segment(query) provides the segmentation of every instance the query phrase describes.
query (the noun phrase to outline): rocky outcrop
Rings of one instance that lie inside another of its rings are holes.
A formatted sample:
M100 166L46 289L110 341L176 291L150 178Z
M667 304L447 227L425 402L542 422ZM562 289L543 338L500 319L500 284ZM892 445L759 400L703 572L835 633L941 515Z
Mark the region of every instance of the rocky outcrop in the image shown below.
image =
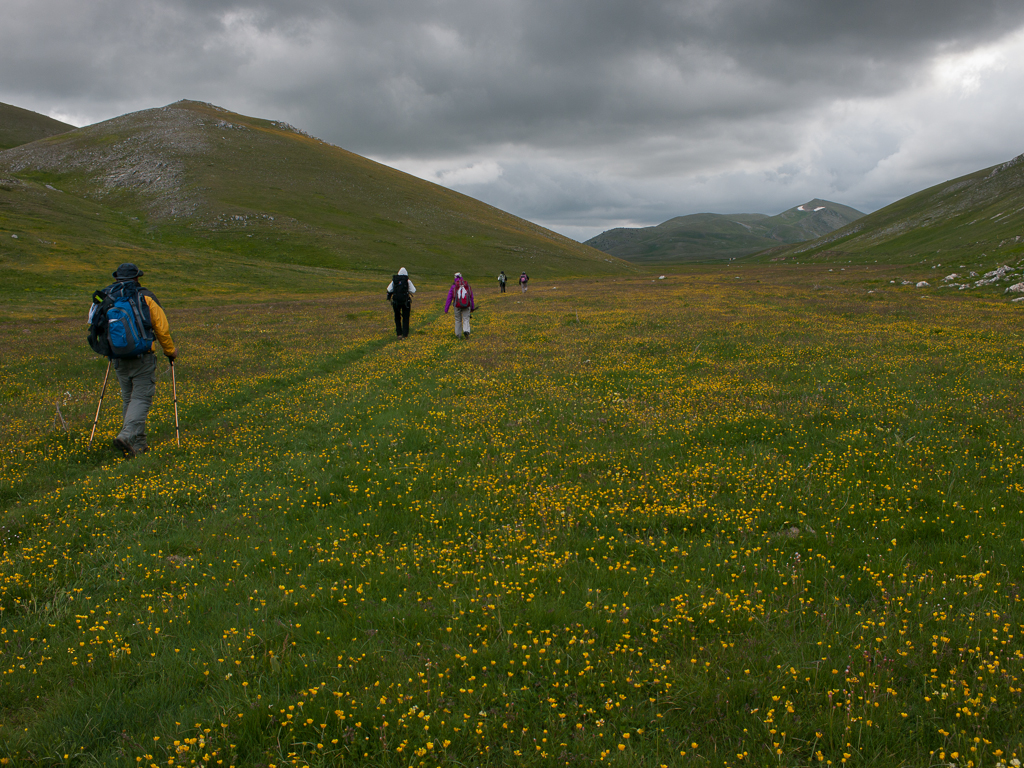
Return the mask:
M76 190L87 198L100 199L126 192L145 192L137 198L145 202L146 214L153 219L179 218L193 215L201 204L199 192L189 188L185 175L185 157L205 154L209 147L209 119L188 108L188 102L180 102L165 107L130 114L81 129L59 141L39 141L6 151L0 158L0 171L15 173L41 171L81 179L82 189ZM249 130L222 120L213 126L220 131Z

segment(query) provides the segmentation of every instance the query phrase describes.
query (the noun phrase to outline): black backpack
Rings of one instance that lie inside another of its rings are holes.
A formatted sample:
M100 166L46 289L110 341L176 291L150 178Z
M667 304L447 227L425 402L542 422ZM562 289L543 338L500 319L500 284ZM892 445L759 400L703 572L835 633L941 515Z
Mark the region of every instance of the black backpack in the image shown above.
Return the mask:
M151 351L155 338L148 306L138 285L132 280L116 283L93 293L93 303L90 313L90 329L88 340L90 347L99 354L111 358L136 358Z
M405 306L410 303L409 280L408 275L394 275L392 279L392 303L397 306Z

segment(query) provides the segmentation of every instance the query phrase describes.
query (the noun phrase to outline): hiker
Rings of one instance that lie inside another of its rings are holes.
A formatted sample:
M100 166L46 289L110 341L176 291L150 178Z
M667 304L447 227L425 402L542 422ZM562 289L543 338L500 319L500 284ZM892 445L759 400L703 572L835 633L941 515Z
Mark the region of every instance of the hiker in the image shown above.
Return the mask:
M416 293L416 288L408 277L407 269L403 267L393 277L387 288L387 297L393 307L397 338L408 338L412 295Z
M527 291L527 285L529 278L525 271L524 271L519 278L519 282L521 286L523 294Z
M500 289L500 293L505 293L506 289L507 278L505 272L501 271L498 277L498 282Z
M144 300L137 303L141 311L144 329L156 337L141 354L133 357L111 357L120 387L123 403L123 427L113 441L114 447L122 451L127 458L133 458L148 451L146 439L146 421L155 393L155 376L157 361L155 351L157 341L171 364L177 357L177 351L170 334L167 318L159 302L153 293L139 284L139 280L144 274L135 264L122 263L112 275L118 282L104 290L108 293L119 293L118 289L126 295L133 293Z
M454 281L448 293L444 311L447 315L450 307L454 306L455 334L456 338L469 339L471 329L470 325L471 313L476 308L471 287L464 279L461 273L455 272Z

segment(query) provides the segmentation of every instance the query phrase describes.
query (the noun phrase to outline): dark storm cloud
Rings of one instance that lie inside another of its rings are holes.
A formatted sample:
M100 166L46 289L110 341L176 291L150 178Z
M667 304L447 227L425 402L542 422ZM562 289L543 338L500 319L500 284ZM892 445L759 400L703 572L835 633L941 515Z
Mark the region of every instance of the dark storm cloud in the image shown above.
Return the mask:
M243 113L284 119L348 149L411 168L443 181L448 170L490 159L501 165L495 178L458 187L500 205L511 200L514 212L553 222L553 214L586 219L652 217L691 202L747 202L748 195L720 190L727 182L774 193L775 201L803 191L799 179L849 190L905 146L907 136L885 118L835 120L835 105L888 98L919 88L936 59L996 42L1024 25L1024 4L1016 0L898 0L845 3L799 0L691 0L687 2L604 0L263 0L7 0L0 32L0 101L89 122L183 98L204 99ZM821 130L836 130L834 143L823 142L817 162L806 151L807 136Z
M410 3L400 11L355 20L377 47L371 76L377 88L346 93L371 126L377 152L402 152L412 143L427 151L471 150L477 146L503 142L539 143L554 147L611 144L668 134L718 132L721 124L790 114L814 107L822 100L891 93L916 77L922 60L942 49L968 46L1022 24L1024 4L896 3L722 3L526 2L514 3ZM364 136L342 116L345 131L360 147ZM329 118L326 103L313 120ZM342 27L354 19L341 13Z
M580 140L616 142L625 134L650 135L681 121L699 126L809 106L819 99L888 92L912 77L920 59L942 48L970 45L1024 23L1024 4L1017 2L763 2L624 2L620 0L570 0L361 2L180 0L104 0L89 2L17 2L0 53L8 89L42 92L73 102L81 98L120 103L165 94L187 96L195 88L229 96L232 87L243 89L242 99L272 100L305 111L321 132L330 126L358 150L379 152L461 150L497 142L575 143ZM277 55L280 68L269 77L261 65Z

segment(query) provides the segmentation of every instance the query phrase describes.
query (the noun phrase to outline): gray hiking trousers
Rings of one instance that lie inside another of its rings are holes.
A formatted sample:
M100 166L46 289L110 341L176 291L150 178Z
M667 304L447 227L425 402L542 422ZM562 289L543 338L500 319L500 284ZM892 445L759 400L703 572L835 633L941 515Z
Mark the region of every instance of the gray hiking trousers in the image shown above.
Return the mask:
M470 324L471 312L470 308L461 309L453 306L454 314L455 336L460 337L465 333L469 333L471 330Z
M151 353L132 359L118 359L113 361L121 391L123 403L123 425L118 437L130 445L140 454L146 447L146 419L151 408L155 392L155 378L157 355Z

